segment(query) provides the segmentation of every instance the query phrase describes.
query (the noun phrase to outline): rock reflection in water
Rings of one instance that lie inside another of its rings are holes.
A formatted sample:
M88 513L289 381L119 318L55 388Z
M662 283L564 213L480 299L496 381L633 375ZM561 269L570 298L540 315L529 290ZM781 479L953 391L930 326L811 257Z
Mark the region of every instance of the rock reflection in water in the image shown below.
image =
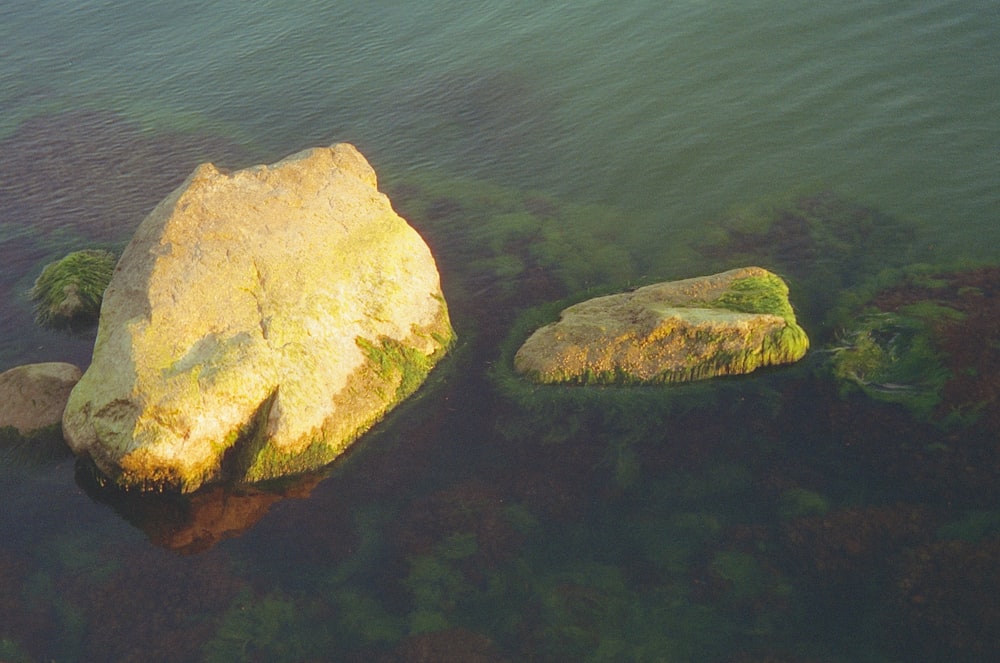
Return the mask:
M278 502L287 498L306 498L323 477L319 475L309 475L273 486L217 486L199 491L191 495L128 492L115 488L99 477L89 461L78 461L76 476L77 482L92 499L109 506L128 522L145 533L155 545L184 554L192 554L204 552L223 540L239 536L254 526Z

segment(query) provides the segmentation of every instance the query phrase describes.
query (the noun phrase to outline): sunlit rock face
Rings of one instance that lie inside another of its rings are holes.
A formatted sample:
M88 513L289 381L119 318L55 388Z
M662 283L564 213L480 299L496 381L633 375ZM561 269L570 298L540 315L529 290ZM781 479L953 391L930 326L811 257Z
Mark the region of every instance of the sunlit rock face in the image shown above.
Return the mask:
M71 391L81 376L81 370L72 364L57 362L49 362L19 366L0 373L0 428L11 427L21 434L26 435L47 427L58 425Z
M89 456L109 478L122 487L190 491L208 482L263 480L313 469L329 462L396 404L417 388L454 339L434 259L423 240L378 191L375 171L353 146L340 144L297 153L277 163L225 174L210 164L201 165L143 221L124 253L104 297L92 364L72 393L62 421L66 440L77 454Z
M798 361L808 350L808 337L797 323L788 298L788 287L779 277L759 267L747 267L709 276L646 286L629 292L592 299L563 309L559 320L532 333L513 358L516 371L539 383L625 384L684 382L717 376L749 373L761 367Z

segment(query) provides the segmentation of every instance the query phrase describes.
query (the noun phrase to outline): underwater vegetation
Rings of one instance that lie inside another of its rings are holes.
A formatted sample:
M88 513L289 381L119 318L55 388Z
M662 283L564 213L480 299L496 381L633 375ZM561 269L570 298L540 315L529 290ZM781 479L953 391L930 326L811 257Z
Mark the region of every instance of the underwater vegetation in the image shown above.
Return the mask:
M995 379L1000 363L1000 267L978 267L954 269L925 267L904 272L858 298L856 318L846 318L841 344L834 347L828 367L839 390L841 402L833 406L831 422L856 454L913 490L935 495L955 505L990 507L1000 494L995 481L1000 474L1000 443L995 432L1000 429L1000 387Z
M755 264L775 272L787 280L802 323L814 339L822 338L831 326L828 315L843 291L858 287L886 269L912 264L922 258L916 230L912 225L830 191L790 195L784 199L761 201L733 211L721 219L708 223L703 237L696 247L697 253L711 265L724 269L740 265Z
M746 377L673 387L537 387L512 374L511 358L526 334L567 304L635 284L638 259L618 242L619 211L462 179L423 175L391 183L389 195L433 247L455 319L467 328L445 380L417 407L402 407L321 477L259 491L205 491L184 500L97 502L71 484L68 498L26 494L22 462L0 464L0 659L14 661L162 660L409 662L725 661L735 663L840 663L844 661L981 661L999 658L997 596L1000 591L999 453L1000 268L916 269L877 277L883 268L908 263L918 251L904 223L827 193L801 197L720 223L700 244L706 273L738 264L762 264L788 279L797 316L821 349L794 366ZM70 136L63 152L81 161L92 147L123 170L118 185L140 175L162 187L194 166L165 166L141 148L162 139L111 119L80 115L80 132L63 116L21 130L52 152L32 167L21 144L22 177L51 177L75 202L9 195L32 190L23 180L0 178L0 204L30 209L40 236L2 235L0 245L23 275L36 273L44 259L83 246L116 246L145 213L131 196L115 207L113 191L76 190L74 176L56 173L59 128ZM64 481L65 455L33 459L46 473L43 489ZM23 525L28 503L51 520ZM136 161L99 142L131 144Z
M74 330L95 325L98 319L103 295L111 279L118 258L112 252L101 250L83 250L70 253L63 258L45 266L28 295L34 304L36 322L43 326Z
M940 402L942 389L950 375L932 344L927 327L929 321L922 317L885 313L870 313L857 320L842 336L843 345L834 349L833 366L834 377L843 383L845 390L856 387L875 400L899 403L924 416L929 415Z
M424 171L387 184L388 193L399 212L421 232L439 260L448 301L466 303L490 293L494 310L537 304L594 286L623 285L636 276L631 254L616 240L616 231L625 221L621 212L612 207L563 201L544 193L505 187L492 183Z

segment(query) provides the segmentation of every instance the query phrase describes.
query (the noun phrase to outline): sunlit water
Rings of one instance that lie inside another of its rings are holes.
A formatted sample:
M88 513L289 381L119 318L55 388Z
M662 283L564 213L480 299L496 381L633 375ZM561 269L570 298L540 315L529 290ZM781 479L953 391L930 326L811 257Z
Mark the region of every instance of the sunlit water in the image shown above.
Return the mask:
M368 157L404 212L413 180L457 178L611 210L597 235L623 250L629 269L580 286L615 287L630 279L688 277L715 265L692 250L711 224L735 210L801 192L831 191L915 228L921 261L998 261L1000 249L1000 11L994 3L974 0L815 3L795 2L446 0L145 2L8 0L0 5L0 295L7 313L0 338L0 369L35 360L87 361L92 337L74 338L34 328L25 294L44 263L86 243L120 248L148 210L202 160L237 166L276 159L309 146L349 140ZM757 533L775 520L756 469L777 447L795 456L796 477L823 475L831 459L794 437L806 425L764 423L769 433L747 433L740 405L727 404L719 425L706 421L706 447L729 461L716 466L692 455L634 469L619 440L595 445L584 430L566 433L571 445L606 449L592 459L531 435L494 432L509 423L484 375L514 314L509 309L486 321L475 283L447 282L462 331L478 340L440 382L462 379L460 390L438 384L318 486L298 488L304 499L231 498L199 507L217 536L231 518L234 537L194 556L180 556L164 548L206 549L200 534L178 527L190 505L109 508L78 489L71 459L6 451L0 478L0 659L115 660L368 660L391 649L400 660L423 660L415 635L441 633L461 652L486 647L509 660L895 660L915 653L855 609L899 578L885 576L800 585L794 560L763 554L774 541ZM825 496L845 504L891 502L900 497L863 471L842 467ZM477 229L432 223L426 224L447 278L469 274L460 263ZM530 470L535 442L543 467L565 467L573 483L596 486L565 495ZM639 445L664 442L652 427ZM731 441L744 434L759 454ZM257 524L237 537L238 522Z

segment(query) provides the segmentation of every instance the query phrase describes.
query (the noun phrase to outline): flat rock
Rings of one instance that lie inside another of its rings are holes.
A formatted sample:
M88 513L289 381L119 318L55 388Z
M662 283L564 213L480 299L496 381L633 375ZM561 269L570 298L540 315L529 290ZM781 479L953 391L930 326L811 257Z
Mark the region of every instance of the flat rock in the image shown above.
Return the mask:
M806 334L796 322L784 281L760 267L746 267L704 277L654 284L628 292L595 298L563 309L558 321L536 330L515 354L514 370L539 383L623 384L686 382L716 376L749 373L761 367L794 362L804 356L809 344Z
M229 173L205 163L149 214L122 255L103 300L93 361L72 393L62 422L67 442L77 454L90 457L102 473L123 488L192 491L205 483L258 481L308 471L329 463L403 398L414 391L451 344L453 334L434 259L423 240L378 190L375 171L352 145L340 144L301 152L279 162Z
M59 362L49 362L17 366L0 374L0 403L4 404L0 410L0 428L11 426L22 435L28 435L36 431L59 424L71 392L83 374L79 368L71 364Z

